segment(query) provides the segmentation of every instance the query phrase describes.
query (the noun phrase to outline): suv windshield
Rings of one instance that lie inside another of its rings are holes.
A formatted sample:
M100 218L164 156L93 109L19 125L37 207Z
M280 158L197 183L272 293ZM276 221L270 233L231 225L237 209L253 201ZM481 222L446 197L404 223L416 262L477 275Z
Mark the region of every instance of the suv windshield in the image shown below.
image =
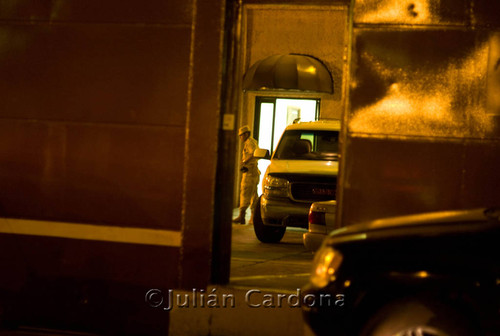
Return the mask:
M338 151L339 147L338 143L339 133L338 131L322 131L300 130L289 130L284 133L277 148L274 159L291 160L338 160Z

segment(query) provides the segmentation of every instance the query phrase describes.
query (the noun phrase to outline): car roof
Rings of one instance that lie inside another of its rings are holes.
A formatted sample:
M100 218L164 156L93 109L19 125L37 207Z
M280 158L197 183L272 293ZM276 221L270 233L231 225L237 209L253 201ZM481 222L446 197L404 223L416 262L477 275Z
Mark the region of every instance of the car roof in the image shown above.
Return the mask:
M339 242L383 238L391 238L408 236L413 235L431 234L435 235L442 234L447 234L455 232L468 232L481 231L493 227L499 227L500 208L483 208L463 210L456 210L432 212L402 216L386 218L358 224L347 226L334 231L330 235L331 241Z
M325 119L321 120L308 122L300 122L287 126L285 130L335 130L339 131L341 126L340 120L334 119Z

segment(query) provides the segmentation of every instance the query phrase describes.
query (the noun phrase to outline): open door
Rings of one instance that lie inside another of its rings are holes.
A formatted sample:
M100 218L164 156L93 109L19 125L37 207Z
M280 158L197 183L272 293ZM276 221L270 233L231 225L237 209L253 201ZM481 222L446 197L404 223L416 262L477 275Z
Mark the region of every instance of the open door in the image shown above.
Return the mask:
M268 149L272 154L285 128L289 125L300 120L301 122L318 120L319 113L320 99L314 99L286 98L269 97L256 97L254 124L254 136L258 143L260 148ZM261 180L258 187L258 194L261 195L261 184L264 173L270 162L267 160L259 160L258 167L261 172Z

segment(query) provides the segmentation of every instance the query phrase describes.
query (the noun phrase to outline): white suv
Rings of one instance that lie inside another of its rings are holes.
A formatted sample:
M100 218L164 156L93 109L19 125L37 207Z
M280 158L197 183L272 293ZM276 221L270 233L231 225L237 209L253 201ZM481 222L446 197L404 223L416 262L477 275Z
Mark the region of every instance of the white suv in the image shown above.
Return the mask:
M274 153L271 158L271 162L266 171L263 181L263 193L256 208L254 216L254 228L257 238L261 241L267 243L279 242L284 235L287 226L307 228L308 224L308 214L312 202L336 199L336 190L338 170L338 160L340 120L320 120L289 125L285 130ZM269 158L269 152L264 149L257 149L254 155L258 158Z

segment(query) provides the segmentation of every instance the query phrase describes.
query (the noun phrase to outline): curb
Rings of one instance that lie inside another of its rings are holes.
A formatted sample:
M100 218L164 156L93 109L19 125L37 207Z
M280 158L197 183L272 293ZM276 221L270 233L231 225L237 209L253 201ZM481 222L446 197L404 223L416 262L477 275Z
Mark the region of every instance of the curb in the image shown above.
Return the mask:
M298 306L297 293L272 289L267 290L261 289L225 287L209 287L205 290L181 291L174 291L170 293L171 301L169 336L193 336L208 335L212 336L255 335L262 335L313 336L312 332L303 321L301 310ZM189 307L184 306L188 300ZM177 305L177 299L182 306Z

